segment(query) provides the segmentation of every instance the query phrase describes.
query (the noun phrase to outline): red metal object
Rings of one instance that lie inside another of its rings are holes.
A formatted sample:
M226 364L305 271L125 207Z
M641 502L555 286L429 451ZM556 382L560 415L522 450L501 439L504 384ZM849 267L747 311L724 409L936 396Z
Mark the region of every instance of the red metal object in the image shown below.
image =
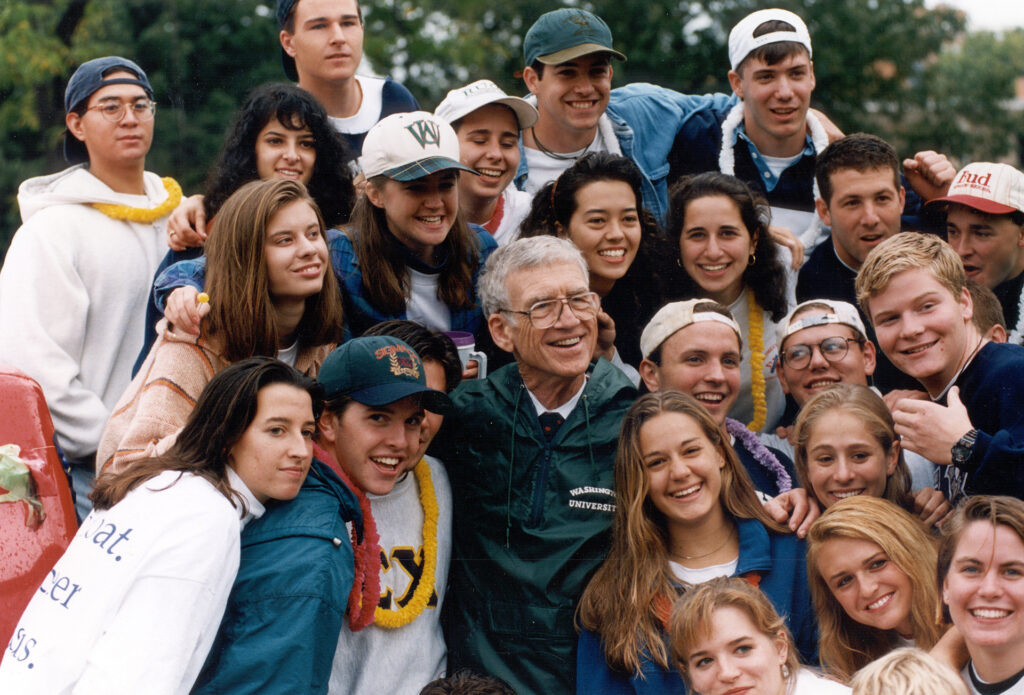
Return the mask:
M77 531L77 522L69 488L54 441L53 425L42 391L37 382L18 370L0 364L0 444L17 444L21 449L21 458L28 464L46 517L38 528L33 529L26 525L27 508L24 502L0 502L0 659L24 609Z

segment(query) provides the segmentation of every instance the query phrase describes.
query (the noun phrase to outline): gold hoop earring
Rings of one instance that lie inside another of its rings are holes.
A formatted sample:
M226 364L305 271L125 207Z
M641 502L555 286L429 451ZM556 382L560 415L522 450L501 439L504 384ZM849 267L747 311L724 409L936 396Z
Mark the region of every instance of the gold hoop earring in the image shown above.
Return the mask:
M756 253L752 252L749 257L748 262L748 266L752 266L755 264L756 260Z

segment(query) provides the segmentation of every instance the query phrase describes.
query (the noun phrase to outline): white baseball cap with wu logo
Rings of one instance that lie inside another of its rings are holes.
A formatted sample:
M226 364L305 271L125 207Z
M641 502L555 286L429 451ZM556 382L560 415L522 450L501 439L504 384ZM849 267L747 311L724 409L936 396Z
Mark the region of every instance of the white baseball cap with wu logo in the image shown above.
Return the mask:
M942 202L956 203L991 214L1009 214L1015 211L1024 211L1024 173L1006 164L982 162L970 163L957 172L946 196L927 201L929 205Z
M460 150L456 134L450 125L430 112L415 111L394 114L381 120L368 131L362 147L362 155L359 160L361 169L367 179L382 175L397 181L410 181L447 169L459 169L478 175L476 171L459 162Z

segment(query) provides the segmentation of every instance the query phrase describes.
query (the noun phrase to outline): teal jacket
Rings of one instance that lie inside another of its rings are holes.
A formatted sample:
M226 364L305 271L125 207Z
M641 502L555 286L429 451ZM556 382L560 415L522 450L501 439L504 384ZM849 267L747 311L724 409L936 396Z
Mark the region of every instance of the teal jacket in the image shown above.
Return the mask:
M450 672L465 667L499 676L510 683L519 695L574 692L576 634L573 615L582 589L606 555L614 509L613 470L620 422L637 393L621 371L601 358L594 366L579 402L549 444L544 438L538 418L515 363L502 368L482 380L464 381L452 394L458 414L447 417L434 449L447 466L454 491L453 553L445 615Z
M354 575L353 551L346 522L350 520L362 536L362 518L356 497L326 465L315 459L299 495L292 501L269 506L263 517L249 523L242 534L240 566L216 640L193 690L193 694L269 695L299 693L314 695L326 693L332 663L341 630Z

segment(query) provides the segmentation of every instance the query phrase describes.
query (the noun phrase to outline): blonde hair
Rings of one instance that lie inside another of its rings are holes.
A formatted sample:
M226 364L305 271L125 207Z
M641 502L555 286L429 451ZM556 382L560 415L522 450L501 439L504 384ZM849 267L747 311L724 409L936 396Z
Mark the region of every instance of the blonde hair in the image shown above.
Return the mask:
M787 686L794 682L800 667L798 651L795 646L790 632L770 601L760 590L741 578L719 577L695 586L676 601L669 626L669 639L674 664L682 674L688 685L692 687L687 665L689 657L709 635L713 614L721 608L735 608L745 613L757 630L774 641L781 633L787 644L787 656L784 664L787 668Z
M647 473L640 444L641 429L649 420L665 412L681 413L696 421L725 464L721 471L720 505L734 518L757 520L774 532L789 533L765 512L747 472L730 445L728 436L696 399L678 391L669 390L643 395L628 409L621 427L615 465L616 508L612 528L612 540L608 555L584 591L578 609L579 622L586 628L600 635L607 663L618 672L639 673L644 658L668 669L668 655L662 627L663 614L659 613L659 601L670 601L679 593L668 562L668 529L665 519L650 500Z
M918 519L886 500L865 496L858 496L840 501L825 511L811 527L807 537L807 556L808 578L817 615L820 635L819 654L823 668L830 674L845 681L857 670L893 649L896 644L896 634L860 624L849 617L834 595L818 568L818 561L826 542L835 539L847 539L871 542L878 546L895 566L907 576L913 589L909 619L912 625L913 638L918 646L929 650L936 643L944 630L939 616L940 598L936 580L937 551L935 542Z
M902 695L970 695L962 678L948 666L936 659L926 652L916 648L901 648L893 651L862 668L851 681L853 695L888 695L895 693Z
M858 418L887 454L898 441L892 416L881 397L865 385L840 383L828 388L812 397L799 412L794 428L794 462L798 476L809 497L816 500L820 506L825 507L824 501L817 498L809 480L808 446L815 425L824 415L834 410L838 410ZM913 509L913 499L910 493L911 481L910 473L901 450L898 455L895 472L887 477L882 497L909 511Z
M894 276L907 270L924 269L931 273L939 283L959 299L966 284L966 277L962 261L949 244L934 235L911 232L903 232L885 240L869 252L857 275L855 288L858 304L870 320L874 323L869 307L869 299L884 291Z

